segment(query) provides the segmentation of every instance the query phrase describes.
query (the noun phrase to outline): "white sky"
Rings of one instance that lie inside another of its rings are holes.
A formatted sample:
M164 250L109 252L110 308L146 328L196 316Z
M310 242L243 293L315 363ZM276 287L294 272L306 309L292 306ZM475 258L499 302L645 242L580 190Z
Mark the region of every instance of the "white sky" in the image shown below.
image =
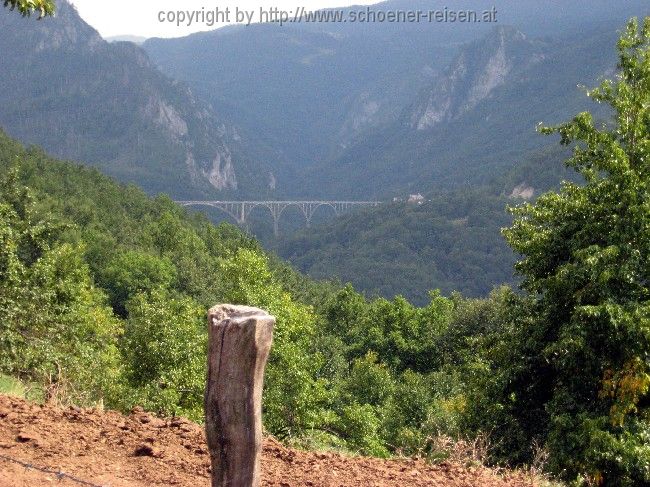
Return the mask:
M259 8L269 9L276 7L281 10L290 11L303 6L306 10L353 5L365 5L377 3L381 0L336 0L332 1L322 0L267 0L266 2L257 0L155 0L111 0L109 8L106 2L95 0L71 0L84 20L98 30L103 37L122 35L134 35L146 37L178 37L202 30L212 30L224 24L209 27L202 23L180 26L168 23L159 23L158 16L161 11L197 10L214 11L217 7L222 10L229 6L231 13L231 23L234 23L234 11L236 7L255 13L254 21L259 21Z

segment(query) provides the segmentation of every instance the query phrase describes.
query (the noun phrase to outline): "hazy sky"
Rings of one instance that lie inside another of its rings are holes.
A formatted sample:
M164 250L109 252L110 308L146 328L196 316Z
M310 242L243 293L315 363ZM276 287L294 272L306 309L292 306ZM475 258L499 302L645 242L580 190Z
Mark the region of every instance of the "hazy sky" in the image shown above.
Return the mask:
M83 18L105 37L128 34L149 37L176 37L203 30L213 30L219 26L208 27L205 23L196 23L191 26L158 22L159 12L177 11L181 10L214 11L217 7L224 12L227 6L231 9L231 23L234 23L234 11L236 7L252 12L258 17L260 7L267 9L276 7L281 10L290 11L300 6L308 10L315 10L321 8L354 5L378 4L379 0L336 0L332 1L320 0L269 0L265 2L257 0L158 0L154 1L112 0L107 8L107 3L96 0L71 0Z

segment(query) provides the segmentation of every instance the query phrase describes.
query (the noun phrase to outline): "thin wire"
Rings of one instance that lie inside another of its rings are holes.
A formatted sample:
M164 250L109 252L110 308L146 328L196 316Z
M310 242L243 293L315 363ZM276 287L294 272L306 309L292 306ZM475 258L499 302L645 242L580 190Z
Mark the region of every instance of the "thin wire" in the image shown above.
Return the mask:
M70 480L84 486L91 487L108 487L106 486L96 484L80 479L61 471L57 471L25 462L5 455L0 454L0 459L10 462L15 463L24 467L29 470L34 470L42 472L48 474L55 475L59 481L66 479Z

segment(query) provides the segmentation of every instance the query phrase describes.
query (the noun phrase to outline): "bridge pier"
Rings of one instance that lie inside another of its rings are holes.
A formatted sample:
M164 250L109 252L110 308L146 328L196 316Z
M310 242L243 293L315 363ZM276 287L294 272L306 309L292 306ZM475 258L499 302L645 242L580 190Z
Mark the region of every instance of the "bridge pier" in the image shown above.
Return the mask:
M239 212L240 218L238 219L240 226L242 225L246 225L246 218L245 205L242 203L240 207L240 211Z

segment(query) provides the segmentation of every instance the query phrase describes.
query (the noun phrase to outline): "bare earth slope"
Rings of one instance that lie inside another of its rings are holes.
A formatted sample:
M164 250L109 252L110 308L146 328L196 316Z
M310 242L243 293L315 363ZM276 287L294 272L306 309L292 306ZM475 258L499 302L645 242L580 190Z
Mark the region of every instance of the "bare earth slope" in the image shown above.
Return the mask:
M127 417L118 413L74 408L62 409L51 406L33 404L19 399L0 395L0 487L10 487L61 485L65 486L84 485L67 478L31 469L9 460L9 458L70 475L93 485L116 487L193 486L209 486L209 462L202 427L179 418L163 420L137 410ZM464 486L507 487L533 486L532 482L523 476L505 479L484 468L466 468L446 464L431 466L419 460L385 460L350 457L332 453L305 452L288 449L271 438L264 443L262 485L279 487L370 486L426 486L459 487Z

